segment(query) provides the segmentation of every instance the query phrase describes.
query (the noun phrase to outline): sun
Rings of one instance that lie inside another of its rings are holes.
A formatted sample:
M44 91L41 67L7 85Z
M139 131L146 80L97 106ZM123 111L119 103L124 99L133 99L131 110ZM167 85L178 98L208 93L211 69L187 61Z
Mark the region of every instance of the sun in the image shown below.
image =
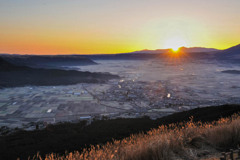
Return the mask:
M165 48L169 48L173 50L174 51L178 51L179 48L183 46L187 46L187 44L185 40L183 38L179 37L172 37L168 39L167 39L164 46Z

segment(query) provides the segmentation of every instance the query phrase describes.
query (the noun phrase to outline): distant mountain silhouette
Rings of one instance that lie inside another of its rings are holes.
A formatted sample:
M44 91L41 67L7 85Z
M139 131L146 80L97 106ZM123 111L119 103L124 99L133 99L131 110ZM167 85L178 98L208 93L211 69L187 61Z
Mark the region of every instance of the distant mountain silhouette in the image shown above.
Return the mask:
M231 47L227 49L223 50L223 52L228 53L232 53L237 54L235 53L239 54L238 53L240 54L240 44L237 45L232 47Z
M127 53L111 54L107 54L85 55L64 55L44 56L26 55L22 56L18 55L8 55L6 54L0 55L2 57L13 64L22 66L23 65L32 67L37 68L61 68L64 66L74 66L89 65L98 64L92 60L142 60L158 58L165 58L169 56L169 52L173 51L170 49L161 49L151 50L146 49ZM218 50L213 48L195 47L181 47L178 52L183 52L189 58L197 59L201 58L210 60L211 59L238 61L240 60L240 45L235 46L224 50Z
M232 60L230 61L239 63L240 61L240 44L235 46L234 46L224 50L217 52L216 56L218 59L225 60Z
M189 53L204 52L214 52L219 51L219 50L212 48L196 47L189 47L191 48L185 47L181 47L180 46L179 51ZM130 53L144 53L148 54L165 53L173 51L170 49L162 49L150 50L146 49L144 50L132 52Z
M161 58L168 57L168 53L173 51L170 49L161 49L151 50L145 49L143 50L125 53L113 54L106 54L88 55L83 55L83 56L93 60L143 60L157 58ZM195 47L191 48L182 47L181 46L180 51L183 52L189 53L190 56L188 57L192 57L203 58L208 57L207 53L214 52L220 51L219 50L212 48Z
M220 51L221 54L234 55L240 55L240 44L235 46L234 46L224 50Z
M212 48L197 47L192 47L188 48L186 47L182 47L178 49L180 50L178 51L190 53L203 52L214 52L219 51L219 50Z
M150 54L155 54L166 53L172 50L168 49L159 49L153 50L145 49L143 50L131 52L128 54L139 53L137 54L141 53Z

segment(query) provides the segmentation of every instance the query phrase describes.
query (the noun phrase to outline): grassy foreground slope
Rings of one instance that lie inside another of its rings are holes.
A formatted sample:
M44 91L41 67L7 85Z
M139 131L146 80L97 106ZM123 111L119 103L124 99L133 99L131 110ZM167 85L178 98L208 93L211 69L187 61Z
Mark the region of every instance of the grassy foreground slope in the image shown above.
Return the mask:
M114 143L121 143L116 140L121 140L125 138L130 136L131 134L146 133L153 128L157 128L162 125L167 125L172 123L176 123L184 121L189 121L189 117L194 116L192 123L200 120L203 122L211 122L219 119L222 117L227 117L231 115L240 111L240 105L225 105L223 106L209 107L203 108L199 108L184 112L178 113L155 120L150 120L149 118L125 119L120 119L100 121L94 121L91 125L85 126L83 122L77 123L66 123L55 125L51 125L46 128L47 129L35 131L19 131L13 134L0 137L0 159L16 159L18 156L22 159L27 159L28 156L32 156L38 152L42 155L48 154L53 152L54 153L64 154L66 150L70 152L76 151L81 151L85 148L91 145L104 144L113 142L112 139L115 139ZM122 140L121 145L126 142L127 144L128 140ZM149 135L148 134L143 134L139 136L142 137ZM176 139L180 135L175 135ZM154 132L158 133L159 131L155 130ZM159 143L153 141L150 143ZM134 149L139 147L133 146ZM234 147L232 146L228 146L229 148ZM116 156L114 153L114 157Z
M81 153L77 151L68 153L64 156L60 156L52 153L48 155L44 156L45 160L115 160L183 160L193 160L197 159L212 160L219 160L220 151L229 148L236 148L240 143L240 116L236 114L228 118L222 118L216 121L206 123L190 121L186 123L163 125L144 134L144 133L132 135L122 140L114 140L113 143L108 143L102 146L93 146L89 149L84 149ZM37 158L42 158L38 154Z

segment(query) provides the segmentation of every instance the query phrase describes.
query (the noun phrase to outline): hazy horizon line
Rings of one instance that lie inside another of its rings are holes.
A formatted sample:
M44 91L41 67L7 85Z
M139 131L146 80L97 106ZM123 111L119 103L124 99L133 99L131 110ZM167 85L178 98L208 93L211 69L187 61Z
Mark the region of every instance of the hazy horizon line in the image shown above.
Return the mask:
M23 53L0 53L0 55L44 55L42 56L47 55L45 56L50 55L104 55L119 54L130 53L141 51L147 50L149 51L166 50L170 50L173 48L165 48L149 49L145 48L145 49L136 50L128 52L123 52L107 53L91 53L87 54L81 53L72 53L56 54L52 53L52 54L51 53L45 54L40 54L36 53L38 54L30 53L31 54L25 53L27 54ZM235 45L234 45L230 47L228 47L224 49L220 49L213 47L208 47L198 46L190 47L182 46L178 48L180 48L184 47L185 48L202 48L211 49L215 49L220 51L228 49L233 47L236 46L240 45L240 43Z

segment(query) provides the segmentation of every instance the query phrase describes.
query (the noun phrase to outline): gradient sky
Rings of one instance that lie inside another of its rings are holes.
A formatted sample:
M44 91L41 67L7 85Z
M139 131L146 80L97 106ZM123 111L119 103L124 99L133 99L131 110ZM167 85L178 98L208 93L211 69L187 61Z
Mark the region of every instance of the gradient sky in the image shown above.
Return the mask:
M166 42L173 37L179 37L185 41L188 47L198 46L224 49L236 45L240 43L240 0L169 0L165 1L157 0L0 0L0 53L29 54L81 54L104 53L118 53L127 52L144 49L151 49L166 48Z

